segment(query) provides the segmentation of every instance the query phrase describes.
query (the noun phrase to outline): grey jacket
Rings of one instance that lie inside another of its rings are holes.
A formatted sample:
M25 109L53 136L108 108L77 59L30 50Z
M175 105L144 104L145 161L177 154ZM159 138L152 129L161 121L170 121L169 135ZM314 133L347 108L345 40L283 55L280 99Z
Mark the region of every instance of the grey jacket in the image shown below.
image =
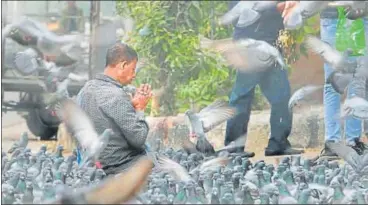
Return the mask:
M114 133L106 147L102 152L99 159L103 169L108 174L115 174L124 170L130 166L140 158L146 154L145 147L144 145L149 131L149 127L145 119L143 112L136 112L132 104L125 86L123 86L113 79L103 74L97 74L95 79L88 81L81 90L77 97L77 102L90 118L93 123L98 134L101 134L104 130L108 128L112 129Z

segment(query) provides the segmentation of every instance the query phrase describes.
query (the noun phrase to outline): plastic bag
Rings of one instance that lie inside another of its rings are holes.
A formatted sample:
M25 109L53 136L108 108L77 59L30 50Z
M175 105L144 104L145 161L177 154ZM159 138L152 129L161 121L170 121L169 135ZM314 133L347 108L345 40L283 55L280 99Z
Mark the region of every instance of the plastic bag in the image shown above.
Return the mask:
M366 42L365 41L365 35L364 20L361 18L351 21L347 19L344 10L344 8L338 8L338 18L336 36L336 49L339 51L346 51L349 47L353 52L351 56L363 56L365 53Z

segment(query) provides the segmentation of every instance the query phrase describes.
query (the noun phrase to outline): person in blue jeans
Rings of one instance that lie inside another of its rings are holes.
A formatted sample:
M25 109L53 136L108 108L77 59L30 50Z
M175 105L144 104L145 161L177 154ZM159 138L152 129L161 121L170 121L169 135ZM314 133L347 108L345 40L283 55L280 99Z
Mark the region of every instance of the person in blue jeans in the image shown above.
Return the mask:
M341 95L333 89L332 85L328 83L325 83L324 90L324 106L325 136L325 142L340 142L342 137L341 132L341 127L340 120L336 116L337 113L340 113L341 99ZM320 31L321 39L322 40L328 43L335 48L337 26L338 18L338 13L336 8L328 8L321 13L320 27L321 27ZM364 143L360 141L360 137L362 132L362 124L361 120L352 117L348 117L345 121L345 138L347 145L351 146L359 154L361 154L365 148ZM324 70L325 82L330 75L333 71L332 67L325 63L324 66ZM327 156L336 157L337 155L330 150L326 146L322 151L320 156ZM349 84L348 88L347 97L349 98L355 95L355 88L353 84ZM365 19L365 26L368 23ZM351 58L356 58L352 56ZM368 28L367 26L364 27Z
M279 65L276 64L264 72L248 73L237 72L236 76L236 80L231 93L229 104L235 107L239 113L233 119L228 120L226 129L225 140L225 146L247 133L249 118L250 118L252 101L254 97L255 85L259 85L264 95L271 105L271 112L270 121L271 131L269 141L265 151L265 156L300 154L304 151L292 149L290 143L287 139L291 132L292 126L292 116L288 109L288 102L290 98L290 86L288 78L288 72L284 69L280 69ZM233 38L235 40L246 38L265 41L275 46L280 30L284 29L282 15L275 7L263 12L259 20L253 24L243 28L235 27ZM231 1L229 6L231 10L239 1ZM253 157L255 152L245 152L249 157Z

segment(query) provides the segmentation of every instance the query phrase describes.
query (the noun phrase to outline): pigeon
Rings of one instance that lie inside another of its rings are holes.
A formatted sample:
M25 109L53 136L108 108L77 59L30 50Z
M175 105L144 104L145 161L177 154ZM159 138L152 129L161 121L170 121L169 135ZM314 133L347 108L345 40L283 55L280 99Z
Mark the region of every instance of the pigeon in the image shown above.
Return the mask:
M8 153L12 154L15 150L20 149L25 149L27 147L28 143L28 134L27 132L23 132L19 140L13 144L9 150L8 149Z
M286 22L285 20L284 23L285 29L291 30L295 30L300 28L302 27L305 20L317 14L323 10L328 7L329 1L300 1L299 3L290 15Z
M368 76L367 65L368 67L368 58L364 56L362 56L357 58L357 68L351 73L342 72L338 71L333 71L328 77L326 81L326 83L331 84L335 91L341 94L343 94L346 90L349 84L353 82L353 80L357 81L354 83L360 83L365 80ZM365 92L365 85L360 85L354 85L354 87L358 87L355 89L360 89L358 93L362 93ZM364 97L364 94L360 94L359 97Z
M67 78L61 82L56 82L57 86L56 91L52 93L45 93L41 96L43 96L43 102L48 106L45 108L48 108L53 105L54 105L58 102L69 97L69 94L67 89L71 79ZM43 81L39 81L40 84L44 89L46 92L46 86L41 82Z
M362 177L368 174L368 154L364 153L362 156L358 155L356 151L352 148L346 145L345 145L341 142L332 143L327 141L326 145L331 151L335 153L342 158L353 168L354 172L358 174L361 178Z
M228 63L242 72L262 72L278 64L280 67L280 69L286 69L286 65L282 56L278 48L275 47L264 41L256 40L250 38L234 41L233 39L211 40L201 36L200 45L201 49L213 49L221 53Z
M330 84L337 93L343 94L346 90L349 84L350 84L354 77L354 74L352 73L344 73L336 71L333 71L328 77L326 81L326 84Z
M225 165L228 163L228 158L224 157L220 157L204 162L189 172L186 169L176 162L168 158L163 156L159 156L158 159L158 169L161 170L169 172L173 177L179 181L187 183L193 180L190 174L194 174L197 170L201 173L212 170L220 166Z
M196 149L200 152L210 154L214 154L215 152L213 146L207 141L205 133L206 133L222 123L235 115L235 108L229 107L227 102L223 100L217 100L201 110L199 113L195 113L191 110L187 110L185 113L188 126L190 130L191 139L193 139L196 143Z
M113 131L110 129L105 130L100 137L96 132L94 128L92 123L85 112L74 102L68 99L63 101L60 109L57 113L60 118L65 124L68 130L77 140L83 149L85 149L86 153L84 153L84 158L81 166L85 164L91 158L95 157L96 160L99 154L104 148L107 144L111 135L113 135Z
M299 103L302 99L306 97L306 96L311 94L317 90L323 88L323 86L309 85L305 86L304 86L296 91L292 96L289 101L288 108L289 106L289 111L292 111L293 107Z
M228 144L228 145L221 148L217 150L216 149L216 153L219 153L223 151L228 150L229 152L233 152L233 150L241 149L244 150L245 145L247 137L246 133L245 135L244 135L233 141Z
M131 200L136 193L140 190L151 170L153 166L153 162L149 159L145 158L139 161L125 172L109 178L102 183L92 187L81 189L74 193L67 192L63 194L61 198L50 202L52 204L74 204L78 203L91 204L98 204L102 203L107 204L116 204L125 202Z
M344 118L348 116L353 116L354 118L361 119L368 119L368 101L364 99L357 96L353 96L353 97L346 99L343 105L342 110L341 118Z
M77 45L78 43L82 41L82 36L78 35L67 35L59 36L49 31L46 26L45 26L39 22L29 18L22 18L21 20L10 25L3 31L4 37L9 37L16 41L21 45L30 46L42 52L46 56L58 56L62 54L61 48L66 45L73 44ZM27 37L23 39L24 38L16 38L17 34L19 35L20 32L22 36L23 35L27 35Z
M239 27L246 27L253 24L254 23L260 18L262 13L270 8L275 7L276 9L277 1L239 1L232 9L223 16L220 19L219 24L222 25L227 25L231 24L234 20L238 20L236 26Z
M305 42L307 47L317 54L321 56L326 63L330 64L332 68L336 71L351 73L355 71L358 66L358 64L357 60L352 60L348 58L350 55L352 51L351 49L346 49L348 50L342 53L341 53L330 46L330 45L316 37L308 35L306 38Z

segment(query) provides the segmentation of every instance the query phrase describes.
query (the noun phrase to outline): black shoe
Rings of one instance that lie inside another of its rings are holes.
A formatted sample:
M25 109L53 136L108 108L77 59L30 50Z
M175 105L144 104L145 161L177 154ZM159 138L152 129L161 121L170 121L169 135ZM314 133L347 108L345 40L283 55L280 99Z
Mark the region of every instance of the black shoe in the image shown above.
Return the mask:
M366 149L367 151L367 145L359 140L357 137L355 140L355 146L350 146L360 155L362 155L363 154Z
M244 151L245 147L246 146L240 146L242 147L230 148L219 151L216 151L217 154L220 154L222 152L226 152L230 154L231 155L245 157L250 158L255 156L255 153L254 152L250 152Z
M244 151L239 153L238 152L239 156L244 157L251 158L255 156L255 153L254 152L250 152Z
M339 159L339 156L330 150L326 145L326 142L324 146L324 147L321 151L320 155L311 160L315 162L321 159L334 160ZM328 143L333 143L331 142L330 142Z
M265 151L265 156L272 156L289 155L298 155L304 153L304 150L298 150L290 148L288 148L284 150L272 150L268 148L266 148Z

